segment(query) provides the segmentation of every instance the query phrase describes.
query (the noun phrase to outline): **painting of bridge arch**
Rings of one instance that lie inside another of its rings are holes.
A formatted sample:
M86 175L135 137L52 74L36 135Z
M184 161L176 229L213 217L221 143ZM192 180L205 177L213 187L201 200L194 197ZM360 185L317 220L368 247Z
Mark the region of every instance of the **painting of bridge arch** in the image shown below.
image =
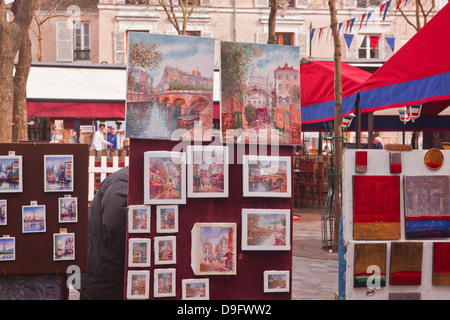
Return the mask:
M210 141L212 137L213 107L214 38L195 37L141 33L130 33L128 47L129 56L127 70L127 93L126 136L132 138L141 138L169 140L189 139L193 140Z

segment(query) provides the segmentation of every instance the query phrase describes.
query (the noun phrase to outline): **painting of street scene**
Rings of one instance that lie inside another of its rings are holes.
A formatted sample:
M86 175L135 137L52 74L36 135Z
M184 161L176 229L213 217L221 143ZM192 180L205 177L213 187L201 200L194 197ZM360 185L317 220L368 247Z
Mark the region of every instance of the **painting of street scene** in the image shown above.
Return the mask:
M22 156L0 156L0 193L9 192L22 192Z
M31 205L29 206L22 206L22 219L23 233L34 232L46 232L46 205Z
M15 260L15 253L16 255L15 248L15 237L2 237L4 238L0 238L0 261L10 261Z
M243 172L244 186L244 196L248 196L252 197L256 196L269 197L291 197L291 157L260 156L253 156L244 156Z
M128 208L128 233L150 233L150 210L149 206L141 205L130 205Z
M128 265L132 267L143 267L150 266L150 239L129 239L129 261Z
M209 279L182 279L182 300L209 300Z
M173 233L178 232L178 205L167 205L165 206L157 206L157 233Z
M295 46L286 46L267 44L244 43L221 41L221 121L222 139L227 142L264 143L271 144L301 144L301 106L300 83L300 65L299 48Z
M289 271L265 271L264 274L264 292L289 292Z
M7 200L0 200L0 225L7 225Z
M177 249L176 238L171 236L167 237L154 237L155 245L155 264L169 264L176 263L177 259L176 260Z
M186 196L185 183L186 179L185 174L186 159L184 153L172 152L153 152L144 152L144 204L184 204L186 201Z
M187 150L188 154L188 197L228 197L228 148L220 146L188 146Z
M56 232L53 236L54 246L54 261L65 260L75 260L75 233L62 233L56 234Z
M136 271L128 271L127 280L127 299L148 299L149 295L149 271L145 270L140 271Z
M77 222L78 220L78 199L75 197L65 197L63 198L59 198L59 221L60 223L64 223Z
M44 179L44 192L69 192L73 191L73 178L74 168L73 155L44 155L44 171L45 175Z
M193 270L196 275L227 275L236 274L236 223L196 223L192 231L193 265Z
M126 109L126 135L130 138L143 138L169 140L187 139L191 140L210 141L212 137L214 58L215 39L211 38L129 32L128 37L127 98Z
M290 250L290 209L242 209L242 250Z
M176 270L171 268L169 269L154 269L154 297L162 297L175 296L176 294L175 288L176 288L175 278L176 274Z

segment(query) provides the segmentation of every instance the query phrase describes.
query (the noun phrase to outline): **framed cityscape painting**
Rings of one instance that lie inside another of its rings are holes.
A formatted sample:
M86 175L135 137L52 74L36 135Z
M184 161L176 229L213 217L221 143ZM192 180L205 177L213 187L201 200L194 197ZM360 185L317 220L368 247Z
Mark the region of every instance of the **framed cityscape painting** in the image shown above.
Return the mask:
M236 273L236 223L196 223L191 231L191 258L192 268L195 275L235 275Z
M301 144L301 113L300 84L300 60L299 47L268 44L242 43L221 41L221 121L222 139L226 142L263 143L270 144Z
M186 154L181 152L161 151L149 151L144 153L144 204L186 204Z
M44 155L44 192L70 192L74 191L73 179L74 171L74 164L73 155Z
M154 237L154 257L155 265L168 264L176 264L176 236L166 236L164 237Z
M182 279L182 300L209 300L209 279L205 278L206 279Z
M75 260L75 233L53 233L53 238L54 261L69 260Z
M2 199L1 201L0 199L0 226L3 225L7 225L7 201L6 199Z
M149 299L149 292L150 272L147 270L133 270L127 272L127 299L139 299L137 300L144 299Z
M25 206L22 206L22 233L46 232L46 205L29 205Z
M242 243L242 250L273 250L277 251L290 250L291 229L290 225L291 213L289 209L242 209L242 235L241 239Z
M59 210L58 219L59 223L68 223L77 222L78 220L78 198L76 197L66 197L62 198L59 198Z
M143 238L129 238L128 259L128 267L150 267L150 263L151 239Z
M178 205L159 205L156 209L156 213L157 233L174 233L178 232Z
M22 156L18 155L12 155L10 156L0 156L0 193L6 193L21 192L23 191L22 164Z
M290 288L290 272L286 270L287 271L280 271L271 270L267 271L264 271L264 293L279 292L289 292Z
M221 197L228 197L228 147L224 146L187 146L187 153L188 175L187 184L188 182L188 197L199 198L205 198L212 197L216 198Z
M128 233L150 233L150 223L151 225L150 216L150 206L146 205L129 205L128 208Z
M15 237L0 237L0 262L5 261L14 261L16 256Z
M129 32L128 37L128 53L126 115L126 133L128 138L143 138L165 140L178 140L183 139L205 141L212 141L213 102L214 61L215 38L199 37L193 37L134 32Z
M154 297L172 297L176 296L176 268L167 268L165 269L154 269Z
M244 155L243 160L243 193L244 197L291 197L292 192L291 173L291 157L287 156L266 156Z

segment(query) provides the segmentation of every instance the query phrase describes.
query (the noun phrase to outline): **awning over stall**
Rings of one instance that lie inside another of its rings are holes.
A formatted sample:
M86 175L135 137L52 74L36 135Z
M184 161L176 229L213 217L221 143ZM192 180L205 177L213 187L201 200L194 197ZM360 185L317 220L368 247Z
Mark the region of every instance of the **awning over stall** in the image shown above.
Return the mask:
M48 63L33 63L31 68L27 86L27 112L29 117L45 117L59 119L72 118L106 120L125 120L126 79L126 66L110 65L91 65Z
M436 109L435 102L450 100L450 4L447 4L401 48L375 72L365 82L361 88L360 97L360 112L366 112L429 103L423 106L423 114L427 113L426 108ZM450 103L439 103L443 110ZM440 110L433 110L434 115Z
M301 112L302 124L312 123L333 120L335 112L334 91L334 61L314 61L302 59L300 70L301 90ZM342 115L345 116L354 112L357 97L357 93L361 86L369 77L371 73L341 61L342 94Z

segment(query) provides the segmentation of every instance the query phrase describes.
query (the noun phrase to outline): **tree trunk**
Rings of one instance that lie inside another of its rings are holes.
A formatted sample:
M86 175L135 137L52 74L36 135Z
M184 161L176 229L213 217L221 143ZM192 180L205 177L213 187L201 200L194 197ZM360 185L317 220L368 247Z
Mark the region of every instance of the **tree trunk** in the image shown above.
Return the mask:
M341 48L340 39L338 31L337 11L336 6L336 0L329 0L329 4L331 20L331 26L333 34L334 46L334 54L335 70L334 81L335 103L334 130L334 142L335 146L334 163L335 177L334 181L335 185L333 214L334 220L334 232L333 251L337 252L339 239L339 228L341 212L341 189L342 167L342 156L343 150L341 125L342 127L342 93L341 70Z
M32 20L36 3L37 0L30 0L24 1L20 0L16 0L12 5L11 9L14 14L14 20L10 22L7 21L6 14L6 6L4 1L0 1L0 115L0 143L11 142L12 137L14 82L13 77L15 57L27 34Z
M276 21L276 17L279 4L279 0L270 0L270 11L268 23L268 44L276 44L277 42L275 31Z
M13 141L19 141L28 140L27 109L26 103L27 93L27 83L32 61L31 50L31 41L27 33L19 50L19 57L14 77L14 91L13 114L13 121L14 125L13 130Z

